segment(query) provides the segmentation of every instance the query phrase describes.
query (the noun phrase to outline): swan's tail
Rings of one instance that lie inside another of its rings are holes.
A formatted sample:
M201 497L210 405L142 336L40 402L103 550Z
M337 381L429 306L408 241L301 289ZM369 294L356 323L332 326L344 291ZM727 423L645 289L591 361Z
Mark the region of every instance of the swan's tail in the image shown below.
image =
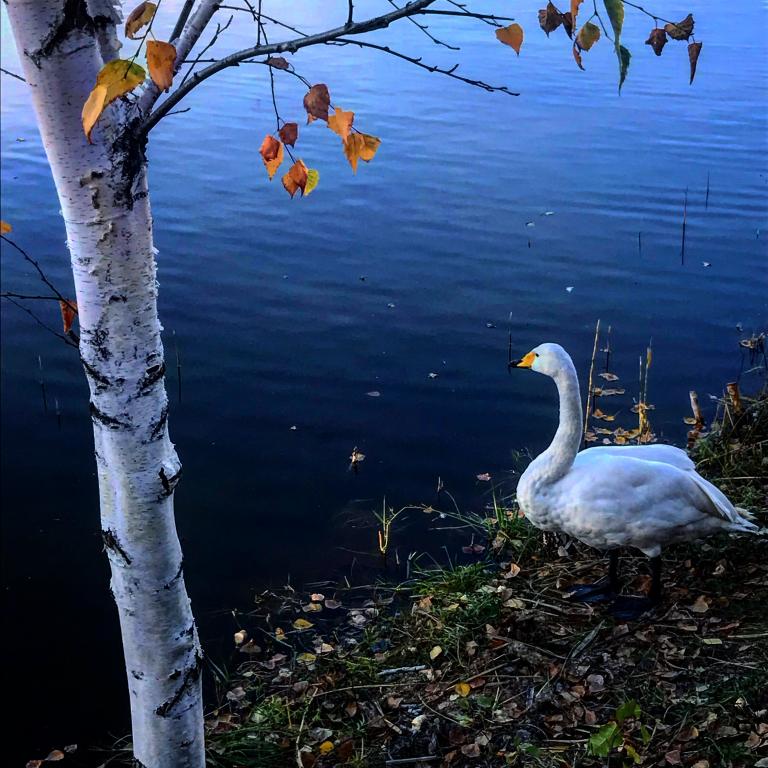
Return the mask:
M754 516L745 510L734 506L726 496L715 486L693 471L691 474L696 484L704 493L710 501L718 515L725 521L731 524L727 527L734 531L748 532L755 533L760 529L753 521Z

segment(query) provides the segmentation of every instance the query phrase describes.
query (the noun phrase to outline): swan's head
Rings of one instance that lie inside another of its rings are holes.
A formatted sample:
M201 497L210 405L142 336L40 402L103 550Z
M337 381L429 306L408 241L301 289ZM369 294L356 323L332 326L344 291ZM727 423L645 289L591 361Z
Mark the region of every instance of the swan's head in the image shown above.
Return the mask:
M543 343L532 350L519 360L510 360L509 365L510 371L513 367L520 368L528 368L554 378L560 373L572 367L572 363L568 354L560 345L553 343Z

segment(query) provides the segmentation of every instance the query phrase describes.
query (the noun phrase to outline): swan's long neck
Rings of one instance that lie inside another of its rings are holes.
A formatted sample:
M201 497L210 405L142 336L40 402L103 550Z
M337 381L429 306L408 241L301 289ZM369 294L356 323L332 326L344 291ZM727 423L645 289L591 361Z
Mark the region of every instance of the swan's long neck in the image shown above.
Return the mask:
M569 471L580 448L583 434L583 423L581 401L577 374L569 357L554 378L559 394L559 426L549 448L535 460L536 480L541 483L555 482Z

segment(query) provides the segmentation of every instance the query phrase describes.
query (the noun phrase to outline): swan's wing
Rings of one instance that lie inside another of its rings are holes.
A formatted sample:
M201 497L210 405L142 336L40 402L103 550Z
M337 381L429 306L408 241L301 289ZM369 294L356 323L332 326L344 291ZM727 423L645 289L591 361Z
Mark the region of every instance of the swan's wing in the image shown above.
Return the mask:
M615 455L668 464L683 470L695 470L695 465L686 452L674 446L659 444L649 445L597 446L589 448L577 454L576 463L590 456L605 455Z
M627 510L627 515L640 514L655 518L664 517L666 525L690 525L696 517L707 516L744 530L757 530L757 527L743 518L722 492L691 469L682 469L670 463L638 458L624 446L619 446L616 451L600 451L596 448L584 451L578 455L571 471L563 480L571 493L583 503L589 503L604 507L611 502Z

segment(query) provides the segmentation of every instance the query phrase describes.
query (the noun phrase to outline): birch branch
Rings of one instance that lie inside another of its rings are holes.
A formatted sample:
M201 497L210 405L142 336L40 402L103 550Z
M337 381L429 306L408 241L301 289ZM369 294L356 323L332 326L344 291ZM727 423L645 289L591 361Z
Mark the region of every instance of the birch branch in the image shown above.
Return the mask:
M286 52L294 53L304 47L327 43L344 36L360 34L389 27L395 21L418 14L437 0L414 0L411 3L385 14L360 22L356 22L312 35L278 43L259 45L232 53L194 74L184 84L180 86L147 117L140 129L140 134L145 135L192 90L211 76L225 69L238 65L247 59L257 56ZM160 93L153 84L142 96L139 102L139 108L143 114L150 110ZM214 6L205 23L209 21L212 14L219 6L211 0L204 0L204 6ZM189 48L185 51L177 45L177 56L179 61L186 58ZM202 5L190 21L190 29L194 26L196 17L202 18ZM199 38L202 28L194 39ZM149 95L158 92L153 98Z

